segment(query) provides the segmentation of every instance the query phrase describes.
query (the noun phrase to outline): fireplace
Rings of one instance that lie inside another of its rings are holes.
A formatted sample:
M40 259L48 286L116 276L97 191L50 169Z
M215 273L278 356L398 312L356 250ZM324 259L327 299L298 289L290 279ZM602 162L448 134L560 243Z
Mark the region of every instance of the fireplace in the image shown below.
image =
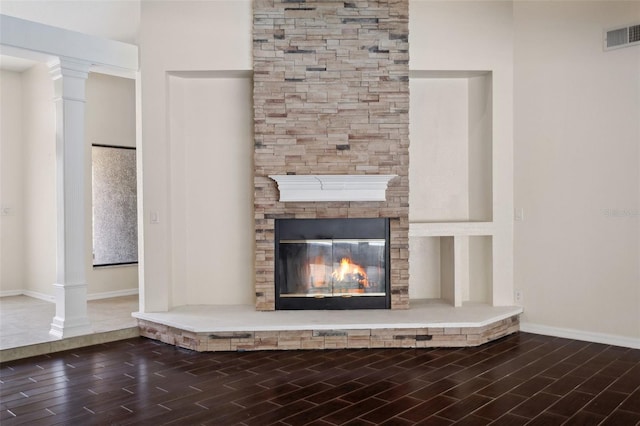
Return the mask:
M276 309L283 310L317 309L321 310L342 309L386 309L390 308L389 273L389 220L384 218L364 219L353 218L349 219L281 219L275 221L275 242L276 266L275 271L276 301Z

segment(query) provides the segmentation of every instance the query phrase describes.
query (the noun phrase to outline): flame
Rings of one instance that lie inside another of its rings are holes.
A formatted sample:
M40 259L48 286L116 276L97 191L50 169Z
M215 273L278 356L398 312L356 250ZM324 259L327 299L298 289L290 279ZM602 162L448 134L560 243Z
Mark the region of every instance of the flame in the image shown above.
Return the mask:
M331 274L333 278L338 281L356 281L364 287L368 287L369 285L366 274L363 268L359 265L351 262L350 258L342 258L340 262L340 266Z
M328 286L335 286L334 289L340 292L355 293L364 293L366 288L370 287L367 275L363 267L353 262L346 257L341 259L339 265L331 272L327 270L328 266L320 259L314 259L315 263L307 263L307 270L308 276L307 289L314 290L326 291Z

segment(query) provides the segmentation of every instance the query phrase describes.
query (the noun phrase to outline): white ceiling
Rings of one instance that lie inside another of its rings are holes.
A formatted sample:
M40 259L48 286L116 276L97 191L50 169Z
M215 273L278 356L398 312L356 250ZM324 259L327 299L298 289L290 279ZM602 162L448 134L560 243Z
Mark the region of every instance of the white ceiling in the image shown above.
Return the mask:
M32 67L36 62L31 60L9 56L4 55L0 55L0 69L5 70L17 72L22 72Z
M87 34L137 45L138 32L140 23L140 0L4 0L0 0L0 13L6 15Z

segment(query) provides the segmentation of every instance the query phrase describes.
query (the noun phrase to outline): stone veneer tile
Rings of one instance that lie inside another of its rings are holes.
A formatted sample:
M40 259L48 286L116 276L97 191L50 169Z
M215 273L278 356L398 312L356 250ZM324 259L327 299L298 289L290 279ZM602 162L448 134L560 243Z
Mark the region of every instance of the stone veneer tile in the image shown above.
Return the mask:
M371 330L369 329L354 329L352 330L345 330L349 338L363 337L367 337L368 338L371 334Z
M303 340L301 343L301 349L326 349L324 339L320 338L314 338L307 340Z
M408 0L352 2L331 2L312 0L254 0L253 5L254 118L255 149L254 154L254 211L256 238L255 268L256 272L256 310L271 310L275 309L274 276L274 218L337 218L386 217L391 219L391 308L408 309L408 167L409 155ZM267 175L288 174L398 174L389 185L386 202L279 203L276 185Z
M370 347L370 343L371 341L370 336L350 336L348 337L347 346L349 348L368 348Z
M343 330L338 329L328 330L293 330L245 332L195 333L161 325L149 321L139 320L140 335L197 351L232 351L322 349L357 348L416 348L476 346L519 331L519 316L514 316L483 327L410 328Z

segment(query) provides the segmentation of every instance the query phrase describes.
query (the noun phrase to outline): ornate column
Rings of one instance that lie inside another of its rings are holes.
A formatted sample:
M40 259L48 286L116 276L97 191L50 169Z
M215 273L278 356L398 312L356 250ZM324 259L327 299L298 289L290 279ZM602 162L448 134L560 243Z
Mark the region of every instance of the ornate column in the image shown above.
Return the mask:
M57 212L57 268L55 288L56 312L51 325L50 334L60 338L92 333L87 313L87 287L85 269L85 199L84 195L85 179L84 167L85 149L85 86L90 63L60 58L57 62L50 64L50 73L54 82L56 125L56 172Z

